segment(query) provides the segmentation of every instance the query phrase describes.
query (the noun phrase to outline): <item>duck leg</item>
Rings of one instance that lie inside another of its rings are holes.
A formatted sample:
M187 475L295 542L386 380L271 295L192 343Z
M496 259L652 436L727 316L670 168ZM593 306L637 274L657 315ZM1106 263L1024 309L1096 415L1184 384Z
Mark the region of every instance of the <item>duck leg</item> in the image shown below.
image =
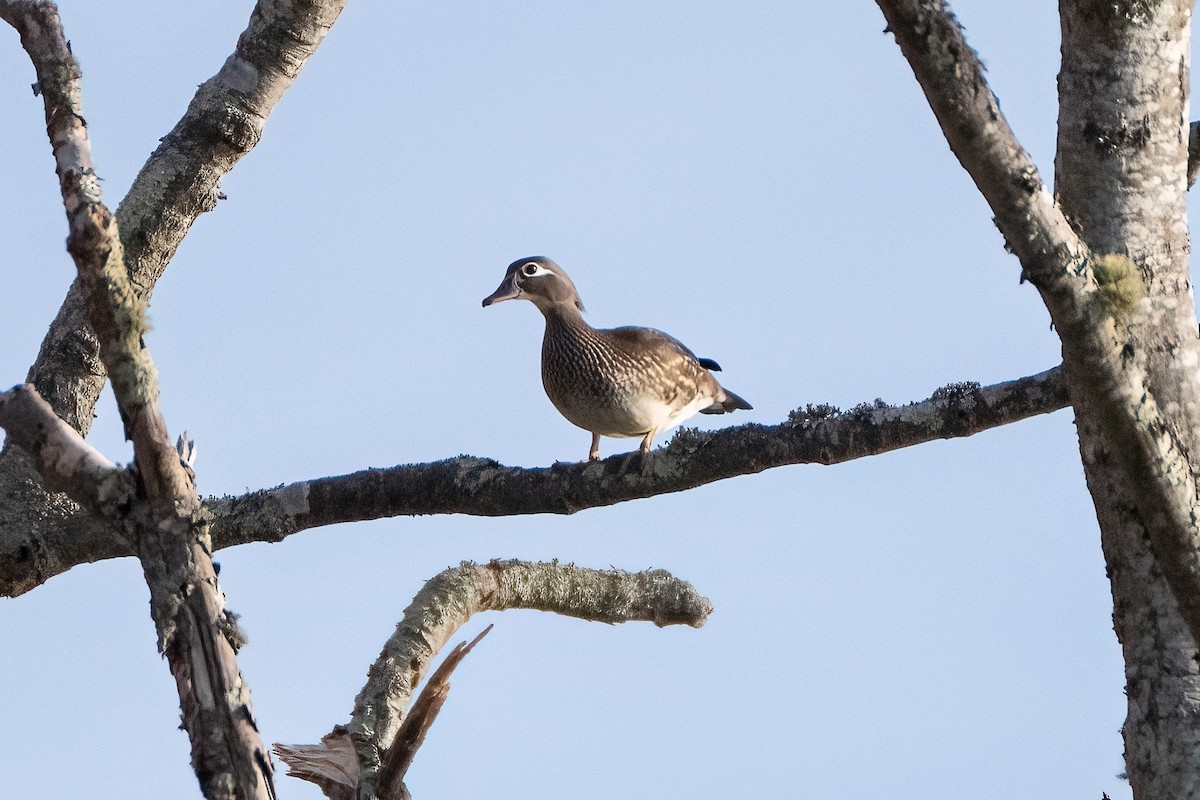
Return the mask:
M593 433L591 445L588 460L591 461L599 461L599 443L601 438L599 433Z
M658 429L653 429L647 433L643 439L639 448L640 453L643 458L649 454L653 438L655 435Z

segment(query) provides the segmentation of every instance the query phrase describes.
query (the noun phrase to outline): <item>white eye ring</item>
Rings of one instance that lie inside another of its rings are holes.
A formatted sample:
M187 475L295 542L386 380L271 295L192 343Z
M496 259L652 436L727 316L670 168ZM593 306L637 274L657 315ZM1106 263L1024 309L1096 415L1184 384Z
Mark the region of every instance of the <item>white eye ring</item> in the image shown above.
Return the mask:
M528 262L521 267L521 274L525 277L534 277L545 274L549 274L550 270L535 262Z

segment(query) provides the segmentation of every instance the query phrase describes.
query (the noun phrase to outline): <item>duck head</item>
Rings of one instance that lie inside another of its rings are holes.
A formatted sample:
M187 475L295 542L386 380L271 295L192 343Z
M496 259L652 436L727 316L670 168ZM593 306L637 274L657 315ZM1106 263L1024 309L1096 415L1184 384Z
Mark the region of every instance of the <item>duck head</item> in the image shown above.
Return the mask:
M584 308L574 284L564 270L551 259L539 255L516 260L508 266L505 276L496 291L482 301L483 308L502 301L523 298L531 301L544 313L557 309L570 309L582 312Z

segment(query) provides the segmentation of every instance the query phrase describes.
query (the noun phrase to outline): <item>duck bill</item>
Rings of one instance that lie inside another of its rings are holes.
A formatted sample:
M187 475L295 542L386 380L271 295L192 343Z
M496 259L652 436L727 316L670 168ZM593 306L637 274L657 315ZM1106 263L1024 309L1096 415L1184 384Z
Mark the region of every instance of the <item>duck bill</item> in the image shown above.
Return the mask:
M506 278L500 285L495 292L483 299L482 306L487 307L495 303L518 298L521 296L521 290L515 285L515 281L511 278Z

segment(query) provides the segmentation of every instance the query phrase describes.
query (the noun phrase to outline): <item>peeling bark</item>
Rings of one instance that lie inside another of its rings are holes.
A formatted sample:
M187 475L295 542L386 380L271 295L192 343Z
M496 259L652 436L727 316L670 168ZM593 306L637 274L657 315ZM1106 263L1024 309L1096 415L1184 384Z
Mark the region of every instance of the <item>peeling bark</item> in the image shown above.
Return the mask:
M399 767L386 759L407 755L392 746L404 720L412 696L436 654L471 616L482 611L522 608L540 610L610 624L647 620L661 626L683 624L701 628L712 610L711 603L686 582L661 569L629 574L620 570L585 569L568 564L494 561L484 564L465 562L434 577L414 598L368 674L367 682L357 698L349 725L336 727L319 745L275 746L283 759L303 766L300 776L318 783L329 798L375 798L381 773L392 779ZM349 758L350 746L357 758Z

